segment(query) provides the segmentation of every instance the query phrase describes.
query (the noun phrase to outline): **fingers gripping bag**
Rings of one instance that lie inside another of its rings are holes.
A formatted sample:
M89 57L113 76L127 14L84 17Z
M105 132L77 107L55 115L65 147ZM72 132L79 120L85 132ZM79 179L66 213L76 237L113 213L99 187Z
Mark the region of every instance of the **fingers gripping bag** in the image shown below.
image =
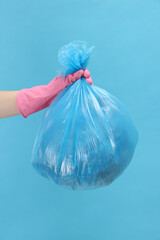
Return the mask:
M54 100L45 113L40 127L38 132L33 150L32 161L34 168L43 176L52 180L57 184L76 190L87 189L91 189L108 185L120 175L129 164L133 155L138 139L138 134L136 129L126 108L122 105L118 99L104 90L94 85L89 85L84 76L64 89ZM58 54L59 62L66 68L65 75L76 72L81 69L85 70L93 47L88 47L86 42L82 41L74 41L60 49Z

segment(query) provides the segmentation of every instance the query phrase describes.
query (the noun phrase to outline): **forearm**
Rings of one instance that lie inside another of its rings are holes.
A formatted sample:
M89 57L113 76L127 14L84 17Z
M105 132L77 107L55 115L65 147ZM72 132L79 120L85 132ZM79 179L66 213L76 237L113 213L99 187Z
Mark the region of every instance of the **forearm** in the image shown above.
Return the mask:
M66 87L82 77L84 77L88 83L92 85L92 79L91 79L89 71L87 69L83 70L81 69L74 73L70 74L63 78L61 78L58 76L52 80L49 84L45 85L36 86L28 89L23 89L19 91L0 91L0 118L2 118L14 116L20 114L25 118L29 116L29 115L41 110L49 106L56 96Z
M17 103L16 98L17 100L17 95L18 91L0 91L0 118L2 118L14 116L20 114L18 109L17 107Z

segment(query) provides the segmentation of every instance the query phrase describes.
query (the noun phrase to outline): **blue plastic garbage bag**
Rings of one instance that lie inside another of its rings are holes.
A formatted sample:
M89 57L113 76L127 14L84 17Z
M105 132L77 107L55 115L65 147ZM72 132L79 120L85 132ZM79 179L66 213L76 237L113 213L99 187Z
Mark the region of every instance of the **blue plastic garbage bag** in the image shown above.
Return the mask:
M97 86L88 84L84 77L65 88L54 100L45 113L35 141L32 160L33 165L40 174L45 177L51 179L56 183L74 189L90 189L108 185L121 174L130 162L136 146L138 138L138 134L136 129L127 110L120 102L117 98ZM86 42L80 41L75 41L61 48L59 51L58 57L61 64L66 67L66 75L86 68L91 53L93 48L89 48Z

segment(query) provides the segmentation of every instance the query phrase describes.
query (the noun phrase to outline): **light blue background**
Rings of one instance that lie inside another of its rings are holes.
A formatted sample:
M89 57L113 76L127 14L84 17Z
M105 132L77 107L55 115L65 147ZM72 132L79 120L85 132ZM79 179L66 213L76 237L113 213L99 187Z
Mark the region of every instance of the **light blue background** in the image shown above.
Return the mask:
M64 189L38 175L32 167L30 161L34 139L44 111L35 114L26 119L19 116L6 119L0 119L0 240L62 240L66 239L75 240L160 240L160 129L159 125L160 111L160 0L67 0L0 0L0 90L17 90L47 83L55 76L60 68L57 58L57 53L60 47L73 40L85 40L96 47L92 55L89 67L94 84L105 89L118 98L126 105L139 131L139 142L133 160L121 177L108 187L90 191L76 192Z

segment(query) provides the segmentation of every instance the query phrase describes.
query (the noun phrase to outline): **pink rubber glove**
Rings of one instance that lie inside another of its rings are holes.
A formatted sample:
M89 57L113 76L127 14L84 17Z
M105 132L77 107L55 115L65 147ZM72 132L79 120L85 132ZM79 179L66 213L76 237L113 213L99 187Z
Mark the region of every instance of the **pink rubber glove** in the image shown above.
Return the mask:
M44 85L36 86L32 88L28 89L23 89L18 92L17 97L17 106L20 113L24 118L28 117L29 115L41 110L49 106L57 95L60 92L66 87L70 84L74 82L84 76L87 82L92 85L92 80L89 73L88 69L83 70L80 70L72 74L70 74L63 78L60 78L60 76L55 77L48 85Z

